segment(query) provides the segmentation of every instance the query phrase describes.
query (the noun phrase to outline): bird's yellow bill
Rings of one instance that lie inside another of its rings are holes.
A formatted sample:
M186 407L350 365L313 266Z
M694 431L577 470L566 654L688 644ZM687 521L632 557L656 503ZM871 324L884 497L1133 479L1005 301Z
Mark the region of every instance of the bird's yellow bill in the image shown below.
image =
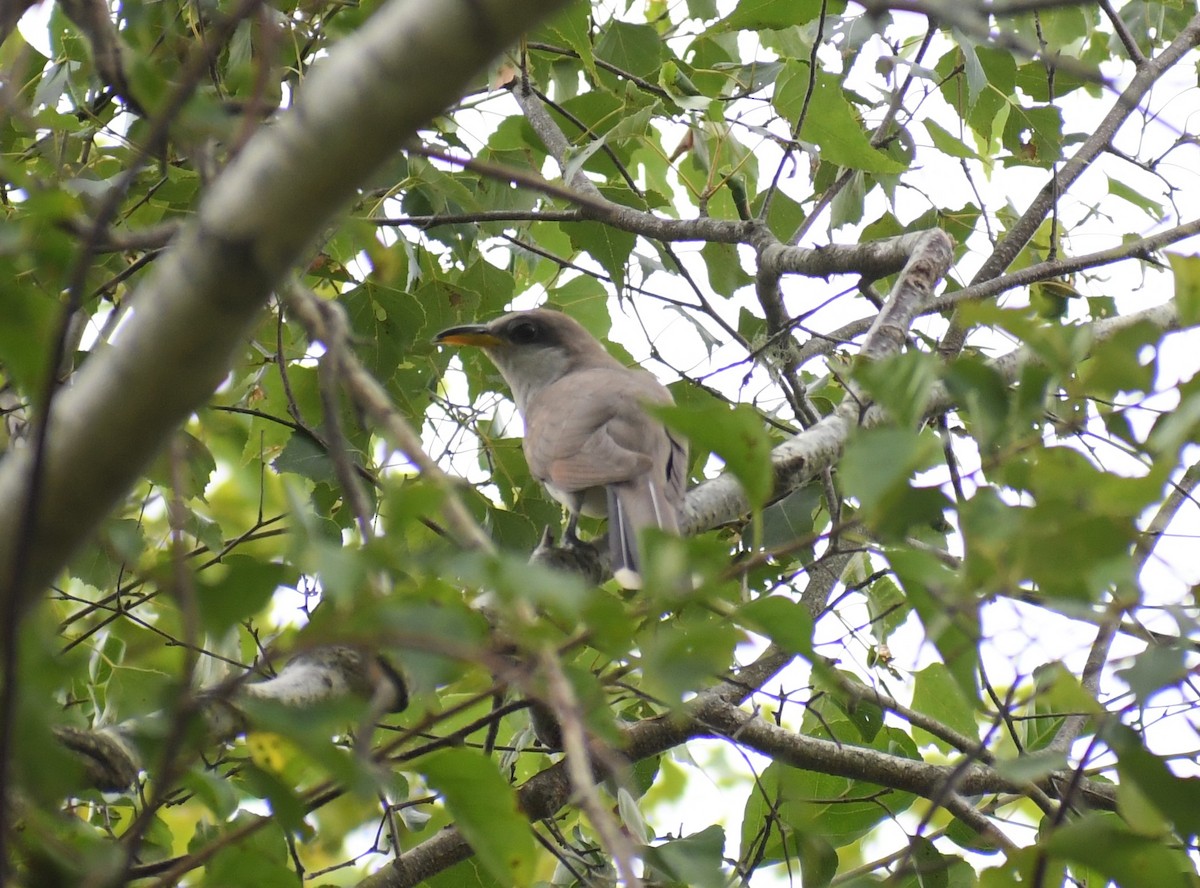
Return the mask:
M443 331L436 336L435 343L458 346L471 346L483 348L492 348L501 345L503 341L485 329L477 327L458 327Z

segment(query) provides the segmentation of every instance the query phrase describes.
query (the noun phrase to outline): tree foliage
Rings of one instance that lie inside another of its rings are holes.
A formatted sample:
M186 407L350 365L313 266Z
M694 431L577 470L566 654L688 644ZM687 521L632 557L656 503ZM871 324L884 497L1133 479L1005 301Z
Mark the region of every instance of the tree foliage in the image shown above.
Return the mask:
M176 4L66 0L15 28L19 2L0 16L0 273L2 709L0 713L0 869L17 885L372 885L917 885L1194 884L1200 803L1195 771L1195 436L1200 416L1193 329L1200 320L1200 262L1178 245L1199 232L1193 120L1200 19L1183 2L946 4L775 0L592 3L516 0ZM485 357L435 348L439 329L543 302L562 309L669 384L677 405L660 416L692 443L685 538L648 533L645 589L619 590L594 554L546 542L562 515L525 468L514 409Z

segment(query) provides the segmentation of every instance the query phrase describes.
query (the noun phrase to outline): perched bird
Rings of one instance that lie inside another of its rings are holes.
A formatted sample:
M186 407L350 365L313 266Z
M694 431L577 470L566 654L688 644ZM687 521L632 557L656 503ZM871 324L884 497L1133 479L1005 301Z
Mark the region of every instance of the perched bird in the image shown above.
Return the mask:
M505 379L525 423L524 452L532 475L570 511L563 539L574 545L578 515L609 516L609 550L615 578L629 589L640 586L638 532L650 526L678 533L686 478L686 445L643 409L644 405L673 404L671 393L648 372L623 366L579 322L557 311L540 309L509 313L487 324L451 327L436 336L438 344L481 346Z

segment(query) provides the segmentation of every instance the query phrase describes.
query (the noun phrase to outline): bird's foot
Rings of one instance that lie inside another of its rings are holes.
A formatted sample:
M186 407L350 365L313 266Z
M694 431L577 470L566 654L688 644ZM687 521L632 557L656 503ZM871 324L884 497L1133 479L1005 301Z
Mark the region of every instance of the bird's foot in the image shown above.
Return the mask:
M531 556L531 562L577 574L594 584L599 584L604 580L605 569L600 551L592 544L581 540L572 533L564 533L561 545L555 545L553 533L550 528L546 528L538 545Z
M574 527L569 526L563 530L562 545L569 548L576 549L583 547L587 547L591 545L580 539L576 533Z

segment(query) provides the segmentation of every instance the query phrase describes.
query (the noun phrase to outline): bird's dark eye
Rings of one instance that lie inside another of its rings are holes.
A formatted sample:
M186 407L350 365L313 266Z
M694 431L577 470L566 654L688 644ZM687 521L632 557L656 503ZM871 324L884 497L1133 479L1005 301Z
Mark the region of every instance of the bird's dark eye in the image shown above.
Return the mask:
M531 322L526 321L517 324L512 327L509 334L510 340L516 344L527 344L532 343L538 340L540 336L540 331L537 325Z

